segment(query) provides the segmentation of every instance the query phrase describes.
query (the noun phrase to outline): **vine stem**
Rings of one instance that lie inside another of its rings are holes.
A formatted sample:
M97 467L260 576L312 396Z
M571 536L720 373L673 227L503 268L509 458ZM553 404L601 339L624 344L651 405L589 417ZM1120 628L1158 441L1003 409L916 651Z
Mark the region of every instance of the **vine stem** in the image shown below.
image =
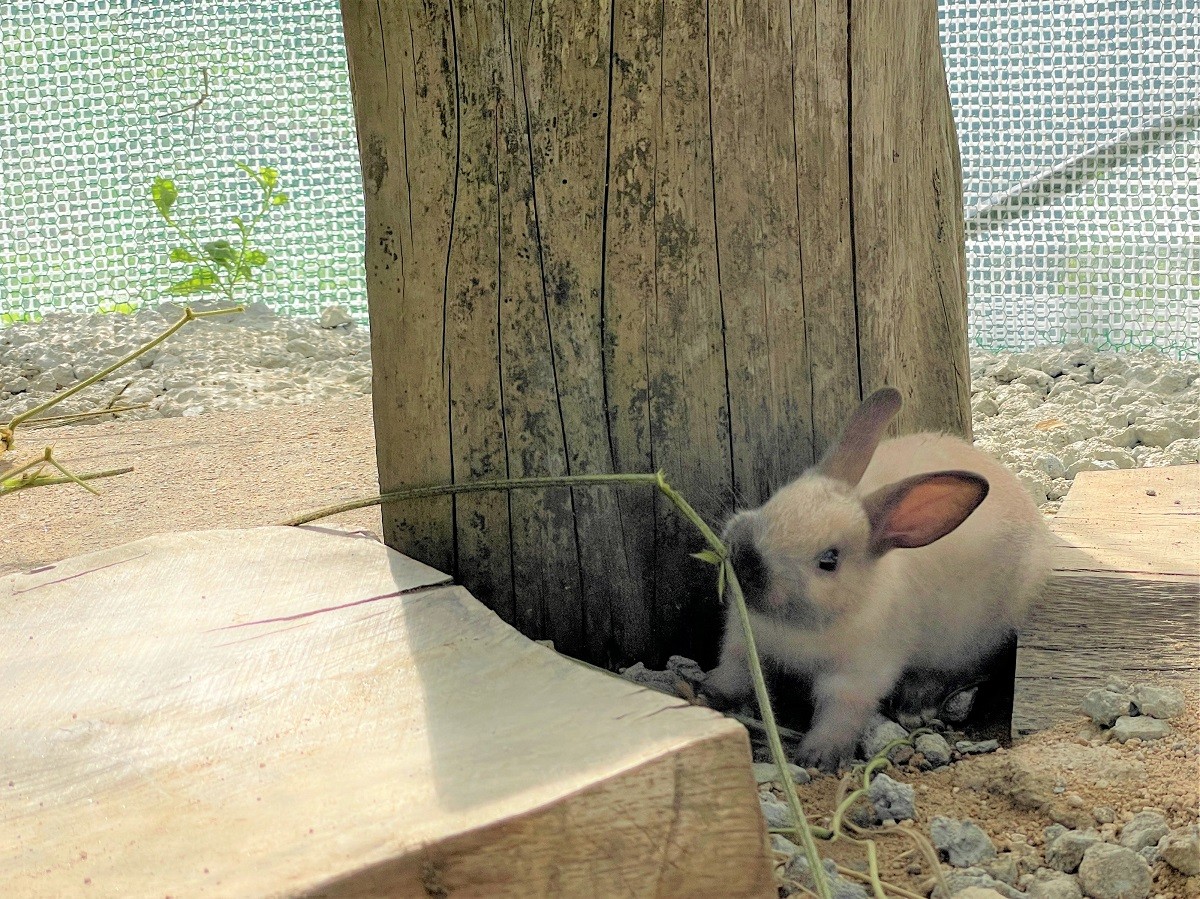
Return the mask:
M193 320L219 315L244 312L244 306L238 306L225 309L195 312L188 305L180 319L155 338L100 371L34 407L13 417L5 428L0 429L0 442L6 450L13 447L15 429L22 423L103 379L113 372L137 358L167 339Z
M29 488L55 485L67 483L75 483L122 475L134 471L133 466L80 474L73 477L62 476L52 477L45 477L35 476L8 487L0 486L0 496L4 496ZM0 485L12 479L6 473L4 476L0 476ZM45 461L39 459L35 464Z

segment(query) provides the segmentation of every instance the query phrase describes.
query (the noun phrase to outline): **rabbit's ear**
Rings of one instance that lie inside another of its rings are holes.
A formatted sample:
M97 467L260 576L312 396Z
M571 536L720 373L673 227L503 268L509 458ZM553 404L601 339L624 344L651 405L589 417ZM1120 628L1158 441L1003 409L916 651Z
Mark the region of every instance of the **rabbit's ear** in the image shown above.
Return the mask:
M889 424L901 406L901 395L895 388L885 387L876 391L866 398L852 416L838 440L827 452L816 467L817 471L827 476L854 486L859 482Z
M964 471L944 471L916 475L878 489L865 498L863 504L871 524L871 549L880 554L892 548L914 548L930 544L959 527L983 501L989 492L989 483L980 475Z

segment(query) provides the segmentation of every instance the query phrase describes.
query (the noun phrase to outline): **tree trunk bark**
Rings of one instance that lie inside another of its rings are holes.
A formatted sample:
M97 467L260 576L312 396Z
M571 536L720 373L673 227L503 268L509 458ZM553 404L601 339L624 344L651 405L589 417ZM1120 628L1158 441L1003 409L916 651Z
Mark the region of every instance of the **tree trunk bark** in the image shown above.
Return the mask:
M635 2L342 0L366 201L366 262L375 372L374 397L381 488L525 476L661 470L711 523L739 504L757 504L820 455L862 395L886 383L905 394L899 430L935 429L970 435L965 271L959 157L939 47L935 0ZM579 488L471 496L384 506L386 542L457 577L508 622L570 654L601 665L659 664L672 652L712 661L720 619L712 568L689 557L702 542L669 506L651 492Z

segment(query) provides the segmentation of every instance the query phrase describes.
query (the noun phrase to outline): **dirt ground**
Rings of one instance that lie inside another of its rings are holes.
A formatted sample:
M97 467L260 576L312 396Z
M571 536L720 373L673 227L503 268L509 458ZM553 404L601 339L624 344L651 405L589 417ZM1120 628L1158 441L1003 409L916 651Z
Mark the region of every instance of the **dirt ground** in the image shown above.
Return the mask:
M377 491L369 397L341 403L259 409L243 413L213 413L199 418L85 425L41 431L27 430L11 461L20 462L53 443L57 456L79 473L133 464L134 473L97 482L103 494L93 497L71 484L19 493L4 500L0 550L0 576L165 531L272 524L295 514ZM971 758L932 773L888 772L917 786L918 826L938 814L975 820L1002 850L1039 857L1044 828L1056 820L1080 827L1115 828L1144 807L1159 809L1175 827L1197 821L1200 774L1200 684L1193 686L1185 716L1173 722L1178 736L1143 745L1108 743L1079 715L1019 741L1012 750ZM878 842L884 878L925 896L931 871L903 836L880 836ZM1160 862L1154 866L1154 896L1169 899L1200 896L1200 878L1186 879ZM837 781L824 776L801 788L801 797L810 816L819 823L835 806ZM329 518L326 523L381 534L377 507ZM823 851L850 867L866 869L862 849L848 845L821 846ZM1091 810L1106 807L1115 811L1115 824L1099 824ZM1152 672L1138 681L1155 683Z
M1200 690L1187 691L1188 706L1183 716L1170 721L1177 733L1162 740L1137 744L1112 742L1083 715L1017 741L1012 749L968 758L931 772L891 767L887 774L916 788L917 828L928 835L928 822L937 815L974 821L988 833L1001 855L1013 854L1022 874L1043 866L1044 829L1055 822L1078 829L1115 830L1136 813L1150 808L1164 814L1173 828L1196 823L1200 814ZM883 879L924 896L932 889L931 868L906 836L892 835L876 837ZM831 776L819 776L798 790L810 821L825 826L838 802L839 781ZM1162 899L1192 899L1200 895L1200 875L1189 879L1160 861L1152 866L1153 895ZM819 843L821 853L852 869L866 871L866 852L858 846ZM1114 823L1102 824L1092 812L1106 807L1115 813Z

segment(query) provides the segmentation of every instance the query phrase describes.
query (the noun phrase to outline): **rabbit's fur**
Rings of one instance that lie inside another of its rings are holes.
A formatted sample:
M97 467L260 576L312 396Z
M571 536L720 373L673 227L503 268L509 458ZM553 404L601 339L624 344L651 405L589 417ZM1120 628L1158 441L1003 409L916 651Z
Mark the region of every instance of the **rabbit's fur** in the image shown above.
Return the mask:
M906 672L919 681L948 683L974 666L1016 627L1049 574L1050 533L1039 511L1019 481L999 463L958 438L927 432L879 442L900 404L899 392L886 387L864 400L838 442L820 463L775 493L761 508L737 513L727 524L725 539L750 609L755 641L764 660L809 680L816 712L800 751L801 762L829 768L851 756L865 723ZM705 691L720 702L749 697L751 686L740 622L731 608L719 665L707 677Z

